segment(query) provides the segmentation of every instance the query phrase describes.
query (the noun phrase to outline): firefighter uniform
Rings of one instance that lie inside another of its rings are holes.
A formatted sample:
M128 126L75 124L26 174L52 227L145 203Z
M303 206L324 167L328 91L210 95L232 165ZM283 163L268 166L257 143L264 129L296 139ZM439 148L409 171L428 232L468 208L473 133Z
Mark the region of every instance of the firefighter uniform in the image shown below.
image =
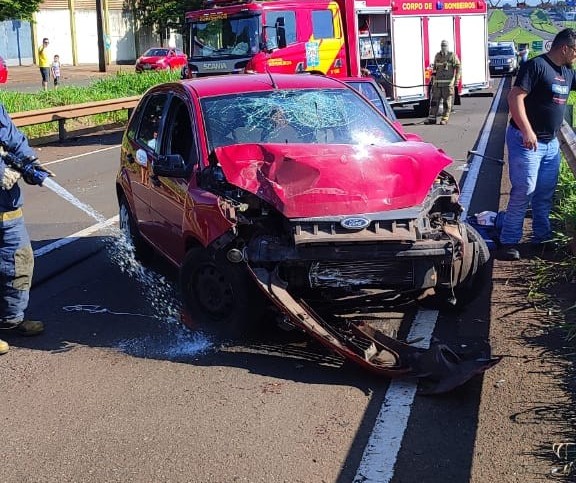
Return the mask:
M0 155L0 336L5 332L11 331L27 335L33 335L42 331L43 326L40 322L24 321L24 313L28 305L33 271L34 259L30 240L24 222L22 211L23 197L13 172ZM19 157L35 159L35 154L24 135L16 128L2 104L0 104L0 143L5 150ZM0 339L0 354L8 352L8 345Z
M435 55L433 66L433 82L431 92L431 96L429 116L426 123L435 125L440 101L443 100L443 112L440 124L447 124L452 108L455 90L460 74L460 61L455 53L448 51L448 41L441 41L441 51Z

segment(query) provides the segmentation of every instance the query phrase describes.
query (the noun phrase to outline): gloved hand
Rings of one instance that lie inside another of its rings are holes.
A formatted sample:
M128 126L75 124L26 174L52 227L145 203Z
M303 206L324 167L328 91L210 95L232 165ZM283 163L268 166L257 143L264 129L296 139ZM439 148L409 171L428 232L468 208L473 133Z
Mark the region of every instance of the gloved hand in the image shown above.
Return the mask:
M10 190L17 182L21 178L21 173L12 168L7 165L4 170L4 174L0 180L0 189L6 190Z
M56 175L48 169L41 165L37 158L31 157L26 159L23 163L22 176L25 182L31 185L41 185L46 177L53 177Z

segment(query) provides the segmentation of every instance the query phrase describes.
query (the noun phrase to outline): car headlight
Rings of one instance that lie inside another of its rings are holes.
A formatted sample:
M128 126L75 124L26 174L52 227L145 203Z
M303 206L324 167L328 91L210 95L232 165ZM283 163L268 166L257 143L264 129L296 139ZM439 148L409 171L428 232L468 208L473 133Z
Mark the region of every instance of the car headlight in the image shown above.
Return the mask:
M506 62L510 64L511 63L513 62L513 59L507 59Z

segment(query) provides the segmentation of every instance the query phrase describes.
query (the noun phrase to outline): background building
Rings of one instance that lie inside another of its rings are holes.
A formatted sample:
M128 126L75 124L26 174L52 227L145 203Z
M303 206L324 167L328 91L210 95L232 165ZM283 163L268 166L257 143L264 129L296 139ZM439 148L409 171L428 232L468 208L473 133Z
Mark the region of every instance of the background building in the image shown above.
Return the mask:
M0 22L0 56L4 57L8 65L29 65L35 63L37 55L36 50L45 36L50 39L50 57L58 53L62 64L74 65L98 63L98 45L96 7L96 0L44 0L35 16L33 23L15 20ZM104 24L104 42L108 63L130 64L135 62L136 58L150 47L160 45L160 36L155 33L151 27L141 25L134 14L135 9L127 8L124 0L102 0ZM174 32L168 32L169 44L182 48L182 36Z

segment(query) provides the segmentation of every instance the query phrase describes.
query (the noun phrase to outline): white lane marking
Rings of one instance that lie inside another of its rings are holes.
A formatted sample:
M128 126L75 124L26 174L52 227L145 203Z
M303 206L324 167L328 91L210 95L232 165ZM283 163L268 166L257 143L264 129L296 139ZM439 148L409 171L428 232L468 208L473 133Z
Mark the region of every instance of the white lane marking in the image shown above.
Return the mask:
M78 158L107 151L113 149L119 148L121 146L119 145L116 145L108 147L76 155L67 157L52 161L42 163L43 166L47 166Z
M355 478L353 482L390 482L394 474L394 467L408 422L417 388L417 381L403 380L393 380L387 391L374 428L371 434ZM422 339L412 345L425 349L429 348L432 335L439 312L435 310L422 310L417 313L410 330L408 340Z
M392 480L398 455L408 423L417 388L417 381L393 380L387 391L374 428L370 436L354 480L355 483L388 483ZM431 336L434 332L438 311L418 311L409 333L408 340L412 340L422 337L414 346L425 348L429 347ZM466 215L476 184L483 157L475 155L462 190L460 200L464 208L463 219ZM496 110L499 104L504 82L501 82L492 104L482 131L478 145L477 151L483 154L493 125Z
M64 246L79 240L84 237L90 236L92 234L118 222L119 216L117 215L104 221L93 225L87 228L77 232L67 237L59 239L34 251L34 256L38 258Z
M461 216L462 221L466 219L467 213L476 184L480 169L484 158L478 155L473 155L466 178L461 190L460 198L460 202L464 208ZM499 104L505 82L503 78L500 83L495 97L493 101L484 126L476 151L484 155L496 114L496 110Z

